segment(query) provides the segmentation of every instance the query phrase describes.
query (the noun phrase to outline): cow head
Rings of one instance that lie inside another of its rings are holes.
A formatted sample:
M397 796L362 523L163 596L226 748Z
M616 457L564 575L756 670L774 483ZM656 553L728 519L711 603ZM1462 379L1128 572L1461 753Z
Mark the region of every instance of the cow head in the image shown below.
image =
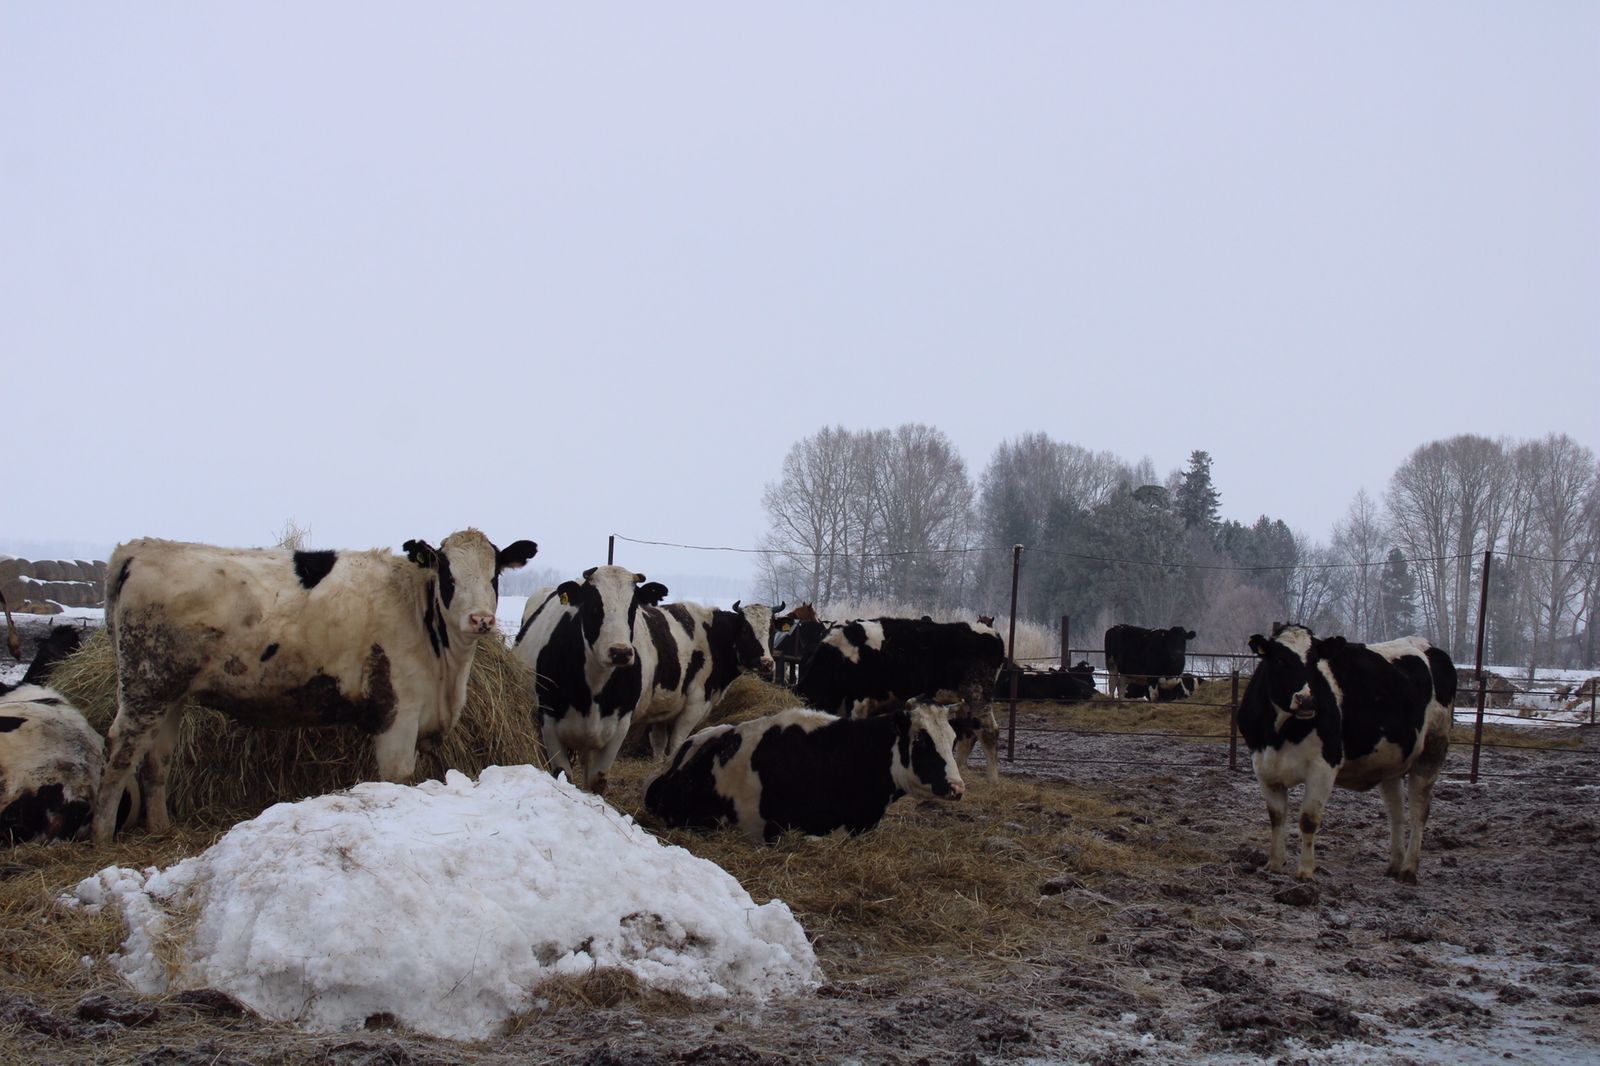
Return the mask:
M956 736L947 709L936 705L913 703L891 712L897 735L897 743L891 762L891 776L897 788L911 796L961 799L965 787L954 751Z
M480 531L471 528L446 536L437 550L423 540L407 540L402 548L410 561L422 569L431 571L436 582L436 596L444 627L470 637L482 636L494 630L498 597L498 576L503 570L520 568L536 554L537 546L529 540L519 540L505 549L499 549Z
M608 565L590 568L584 572L582 581L565 581L557 590L563 604L576 609L584 641L590 650L590 656L603 668L632 666L637 656L633 643L633 626L640 605L656 605L666 596L668 588L658 582L645 583L645 575L623 567Z
M1249 638L1249 648L1261 661L1255 674L1264 677L1269 700L1279 712L1302 718L1316 717L1316 701L1311 686L1313 649L1317 642L1310 628L1275 622L1270 640L1258 633Z
M781 603L775 608L760 604L741 605L741 601L735 601L731 610L742 617L748 625L739 627L736 636L736 649L741 669L757 670L768 681L772 678L775 666L771 650L771 638L777 614L785 609L786 603Z
M995 616L989 615L978 615L977 618L978 625L993 629L995 622Z

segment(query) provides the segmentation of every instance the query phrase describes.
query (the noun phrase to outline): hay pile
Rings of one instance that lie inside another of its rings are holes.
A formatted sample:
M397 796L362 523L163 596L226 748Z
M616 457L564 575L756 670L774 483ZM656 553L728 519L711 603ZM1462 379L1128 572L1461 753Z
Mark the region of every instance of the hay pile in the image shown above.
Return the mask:
M257 814L271 804L334 791L377 777L368 735L352 728L265 730L241 726L217 712L192 703L186 706L169 779L169 808L175 822L223 825ZM467 702L458 724L441 742L420 749L416 779L441 778L447 768L474 775L489 765L545 764L534 718L530 672L499 639L481 641L469 676ZM115 716L115 660L108 636L100 629L79 652L58 666L52 684L72 699L103 736Z

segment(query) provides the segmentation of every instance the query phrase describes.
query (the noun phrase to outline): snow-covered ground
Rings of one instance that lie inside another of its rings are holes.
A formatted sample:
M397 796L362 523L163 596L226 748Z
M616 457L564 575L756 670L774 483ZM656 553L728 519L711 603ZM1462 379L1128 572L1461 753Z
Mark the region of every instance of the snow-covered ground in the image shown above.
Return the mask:
M294 1022L314 1031L360 1029L369 1017L387 1015L417 1032L453 1039L483 1039L537 1004L539 983L614 967L648 984L694 997L766 997L809 990L821 982L821 971L805 932L781 900L758 906L730 874L681 848L663 845L605 802L531 767L489 767L476 782L458 773L413 787L379 783L273 808L236 827L205 853L163 870L107 867L62 900L73 906L116 907L128 925L129 936L111 963L142 993L221 988L268 1019Z

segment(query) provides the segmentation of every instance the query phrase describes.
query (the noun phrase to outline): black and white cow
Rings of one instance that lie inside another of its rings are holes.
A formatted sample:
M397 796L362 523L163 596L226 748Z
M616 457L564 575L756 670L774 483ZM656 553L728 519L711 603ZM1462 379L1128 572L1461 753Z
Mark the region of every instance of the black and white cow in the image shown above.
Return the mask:
M959 800L965 789L953 750L956 737L946 707L913 705L855 720L811 709L792 709L742 723L720 725L701 730L676 750L669 766L645 786L645 808L670 826L705 828L736 825L750 838L770 841L787 829L818 836L842 827L855 835L876 826L893 800L904 794Z
M604 795L608 772L632 722L650 691L644 680L655 674L655 648L640 618L641 610L660 602L669 592L666 586L628 568L610 565L585 569L581 579L538 592L528 600L513 651L534 670L538 721L552 772L564 772L573 783Z
M66 696L49 685L50 676L59 662L80 648L81 639L77 628L57 625L41 643L28 670L18 685L0 685L0 845L75 838L89 826L104 766L104 741Z
M494 632L499 572L522 566L538 549L526 539L500 550L479 531L470 529L447 536L437 550L423 541L406 541L404 557L382 550L356 552L235 549L144 538L119 546L107 566L106 619L116 657L118 706L92 829L97 844L111 839L117 799L137 769L142 775L146 825L155 832L168 827L166 768L187 697L251 726L353 725L372 735L376 770L387 781L407 781L414 773L418 739L453 729L465 703L468 676L479 639Z
M1379 789L1388 809L1391 832L1389 875L1415 883L1433 787L1448 750L1456 676L1449 654L1416 636L1368 646L1339 637L1317 638L1305 626L1277 624L1270 639L1254 634L1248 644L1260 660L1241 701L1237 719L1266 801L1271 827L1270 870L1284 869L1288 787L1305 784L1300 816L1301 848L1297 877L1312 878L1315 870L1314 843L1326 803L1335 785L1356 790Z
M839 623L829 628L801 666L795 691L811 706L838 714L858 717L911 700L937 701L941 692L955 692L964 705L964 717L983 723L976 734L962 737L959 760L964 767L975 738L984 746L989 781L998 781L998 726L990 709L990 695L1005 658L1004 640L990 627L964 622L941 623L925 619L879 618Z
M773 615L784 608L735 601L730 611L689 603L675 603L644 609L640 616L654 650L654 673L648 678L650 690L635 720L638 724L649 727L652 752L658 759L675 750L705 720L731 684L744 671L753 671L771 679L775 665L769 645Z
M789 676L791 667L797 676L798 668L820 641L832 624L819 618L812 604L808 602L800 605L784 616L774 615L771 643L772 654L777 665L777 682L788 686L793 683Z
M1194 694L1200 682L1196 675L1186 673L1176 677L1158 677L1150 688L1150 697L1153 702L1171 702L1186 699Z
M1024 700L1086 701L1093 698L1097 691L1092 664L1082 661L1068 669L1053 668L1046 670L1020 669L1017 673L1017 698ZM1011 671L1003 668L995 683L994 694L996 699L1009 699L1011 692Z
M1195 637L1195 632L1178 626L1157 630L1119 623L1107 629L1104 640L1104 650L1108 679L1108 692L1113 698L1146 699L1153 684L1160 679L1181 677L1185 662L1186 641Z

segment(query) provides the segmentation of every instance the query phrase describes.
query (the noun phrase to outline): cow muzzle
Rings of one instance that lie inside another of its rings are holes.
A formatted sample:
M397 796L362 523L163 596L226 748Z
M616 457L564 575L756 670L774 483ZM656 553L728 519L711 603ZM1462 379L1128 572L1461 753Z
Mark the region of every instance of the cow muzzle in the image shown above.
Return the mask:
M965 789L964 783L960 778L949 780L948 785L949 790L947 798L954 800L959 800L963 797Z
M481 635L487 634L495 628L496 616L491 612L477 612L468 616L467 627L470 633Z
M1316 710L1315 696L1308 689L1302 689L1293 695L1290 702L1290 711L1295 717L1304 718L1311 718L1315 716Z
M612 666L629 666L634 662L635 650L631 645L617 644L610 647L607 651L608 660Z
M769 680L773 677L775 666L774 660L770 657L764 657L760 660L758 668L761 676Z

